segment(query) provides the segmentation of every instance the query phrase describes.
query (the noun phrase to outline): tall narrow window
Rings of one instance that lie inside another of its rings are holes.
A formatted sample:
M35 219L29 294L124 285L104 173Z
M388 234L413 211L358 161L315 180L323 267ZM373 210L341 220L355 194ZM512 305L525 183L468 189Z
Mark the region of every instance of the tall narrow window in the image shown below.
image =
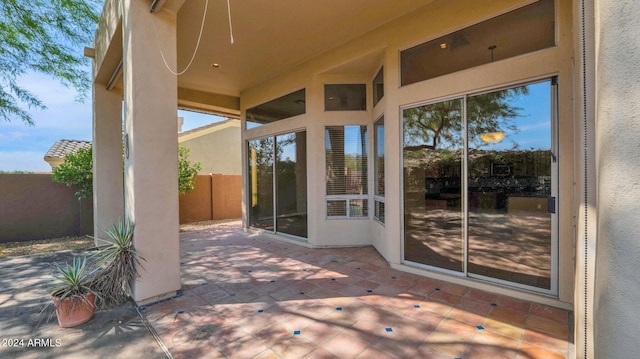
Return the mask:
M367 153L368 144L366 126L328 126L325 131L326 151L326 181L327 217L334 217L350 218L359 217L368 217L368 201L367 190L368 186L367 167L368 158Z
M384 117L382 117L374 123L374 172L375 176L374 181L374 218L383 224L385 221L384 199L385 193L385 186L384 147Z
M249 165L249 178L250 200L249 218L250 226L267 230L274 231L273 174L274 157L273 159L274 145L273 137L271 137L249 141L249 157L248 161Z
M383 68L381 68L374 79L372 84L373 86L373 102L374 108L380 100L384 97L384 85L383 72Z

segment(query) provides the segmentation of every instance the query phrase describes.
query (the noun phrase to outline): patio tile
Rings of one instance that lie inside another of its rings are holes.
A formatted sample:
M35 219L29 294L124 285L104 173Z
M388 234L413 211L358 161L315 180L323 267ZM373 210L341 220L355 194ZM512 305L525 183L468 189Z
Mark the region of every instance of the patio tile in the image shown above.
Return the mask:
M559 322L564 324L568 323L568 312L564 310L543 305L537 304L532 304L530 312L530 316L537 316Z
M317 348L306 356L303 358L308 359L341 359L341 358L328 351L323 348Z
M489 331L498 334L518 340L522 339L524 333L524 329L519 326L492 319L486 319L483 325L484 328Z
M355 337L351 336L347 334L339 334L331 339L323 345L323 348L332 353L336 355L337 357L346 359L351 358L355 358L367 348L368 344L362 341Z
M527 343L523 343L518 353L517 358L520 359L563 359L567 358L566 352L565 354L549 350L533 345Z
M422 345L425 349L429 349L449 355L453 357L462 357L469 345L468 340L452 334L441 332L435 332L426 337L425 343Z
M220 347L221 351L226 355L231 358L250 358L255 356L269 349L260 341L246 334L245 336L234 341L230 343L224 345Z
M526 322L526 328L550 334L555 337L561 339L567 339L569 334L567 325L559 322L544 318L536 316L530 316Z
M568 312L429 278L393 270L372 247L329 249L308 249L242 232L237 222L196 232L182 233L183 291L184 295L146 308L144 313L176 358L327 358L475 358L565 358L572 344L568 340Z
M527 319L526 315L522 312L510 308L494 307L489 316L490 318L521 326L525 326L524 325Z
M522 338L523 342L526 342L533 345L553 350L558 351L564 352L568 350L568 344L567 340L561 339L549 334L528 329L524 330L524 334Z
M300 335L291 335L281 339L272 345L272 350L284 358L301 358L307 355L316 349L318 347L316 345L309 342Z
M444 318L436 328L437 331L446 333L450 333L455 335L469 340L473 338L476 334L477 330L476 326L471 325L454 319L448 318Z

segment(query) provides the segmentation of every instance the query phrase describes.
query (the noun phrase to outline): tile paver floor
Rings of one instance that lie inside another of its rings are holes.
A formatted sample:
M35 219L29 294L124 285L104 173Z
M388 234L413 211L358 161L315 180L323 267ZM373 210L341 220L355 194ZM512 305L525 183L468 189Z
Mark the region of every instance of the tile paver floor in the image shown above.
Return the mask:
M195 231L181 233L183 290L175 298L141 308L175 358L510 358L568 358L572 352L570 312L476 290L391 269L374 248L309 249L241 231L239 222L230 222Z

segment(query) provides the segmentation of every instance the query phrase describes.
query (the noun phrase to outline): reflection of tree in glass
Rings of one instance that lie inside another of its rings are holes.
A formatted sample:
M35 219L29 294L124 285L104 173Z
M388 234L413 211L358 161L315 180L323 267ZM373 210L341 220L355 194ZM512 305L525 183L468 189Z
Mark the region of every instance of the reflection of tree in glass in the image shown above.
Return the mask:
M462 147L462 125L462 99L455 99L408 109L404 110L404 136L405 150L430 149L453 149ZM529 94L526 86L522 86L469 97L467 102L468 142L475 147L485 146L488 144L481 140L480 135L493 132L518 132L517 127L513 124L513 119L517 118L521 109L512 105L510 100L516 96Z

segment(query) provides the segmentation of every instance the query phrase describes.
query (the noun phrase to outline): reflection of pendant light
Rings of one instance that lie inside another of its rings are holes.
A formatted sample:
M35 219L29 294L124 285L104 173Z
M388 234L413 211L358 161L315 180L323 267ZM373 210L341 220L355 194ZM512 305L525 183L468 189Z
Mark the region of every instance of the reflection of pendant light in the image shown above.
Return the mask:
M489 143L497 143L503 140L507 133L503 132L491 132L489 133L485 133L480 136L483 141Z

